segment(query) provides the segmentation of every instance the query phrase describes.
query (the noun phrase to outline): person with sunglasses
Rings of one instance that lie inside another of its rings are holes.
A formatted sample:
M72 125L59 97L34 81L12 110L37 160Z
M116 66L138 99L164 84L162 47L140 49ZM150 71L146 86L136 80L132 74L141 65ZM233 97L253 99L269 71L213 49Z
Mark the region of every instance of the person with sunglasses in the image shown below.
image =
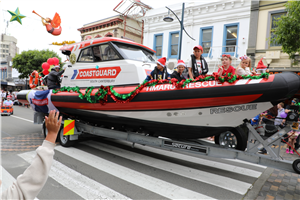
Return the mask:
M224 54L223 54L221 59L222 63L222 66L217 66L219 67L218 71L218 75L220 76L224 76L229 74L230 72L233 76L235 73L235 69L231 64L232 59L230 55Z

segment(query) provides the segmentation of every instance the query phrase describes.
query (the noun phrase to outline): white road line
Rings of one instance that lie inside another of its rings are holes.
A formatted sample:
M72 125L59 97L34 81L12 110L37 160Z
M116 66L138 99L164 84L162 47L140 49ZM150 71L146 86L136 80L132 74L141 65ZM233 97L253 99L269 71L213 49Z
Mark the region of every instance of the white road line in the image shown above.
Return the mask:
M235 159L230 159L224 158L222 159L234 162L241 163L254 166L259 168L266 169L267 167L262 165L256 164L241 160Z
M146 156L136 153L117 148L106 144L100 143L102 144L92 141L82 143L86 145L100 150L140 163L162 170L182 176L187 178L217 186L218 187L243 195L248 191L252 184L233 179L233 178L226 177L206 172L177 164L172 163ZM230 171L237 171L241 174L246 171L247 175L249 173L262 174L255 171L241 168L226 164L218 163L210 161L211 164L218 168Z
M49 176L62 185L80 196L84 199L124 199L129 200L131 199L101 184L85 176L70 168L55 160L54 160L50 171ZM18 155L28 162L31 163L36 154L35 150L31 152L27 152Z
M91 166L97 169L105 172L138 186L145 189L156 193L167 198L172 199L212 199L211 197L183 188L165 181L149 176L133 170L114 163L101 158L91 154L87 154L86 152L73 148L65 148L58 145L55 149L60 152L65 154L73 158Z
M30 120L23 118L12 115L9 117L12 117L26 121L33 123L33 122L34 121Z
M2 180L2 184L0 186L0 193L2 193L10 187L16 180L12 175L8 172L0 165L0 180ZM38 200L38 198L33 199L36 200Z

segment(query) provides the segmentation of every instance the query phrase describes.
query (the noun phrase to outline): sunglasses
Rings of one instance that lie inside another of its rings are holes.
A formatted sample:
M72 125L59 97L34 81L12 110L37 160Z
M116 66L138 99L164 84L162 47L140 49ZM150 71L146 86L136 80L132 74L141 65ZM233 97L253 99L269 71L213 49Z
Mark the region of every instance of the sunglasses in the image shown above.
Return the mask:
M222 57L225 57L230 58L232 56L225 54L223 54Z
M292 103L297 103L294 101L292 101Z

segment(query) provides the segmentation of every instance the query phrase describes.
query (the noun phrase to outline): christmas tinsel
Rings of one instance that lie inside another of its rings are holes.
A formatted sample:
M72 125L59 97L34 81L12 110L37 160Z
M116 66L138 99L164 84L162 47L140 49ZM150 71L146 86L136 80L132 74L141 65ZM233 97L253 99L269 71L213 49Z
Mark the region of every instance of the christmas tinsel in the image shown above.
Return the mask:
M53 93L64 92L75 92L79 94L79 99L85 99L91 103L96 103L98 102L104 105L107 101L108 95L117 103L127 103L131 101L144 87L148 87L155 86L159 84L163 84L166 83L171 84L177 88L184 88L187 84L191 83L208 81L217 80L223 83L226 81L233 84L236 80L245 79L259 79L263 78L268 79L269 75L268 73L263 73L259 75L245 75L239 76L229 73L224 76L219 76L215 74L211 75L201 75L194 79L195 80L189 79L183 80L179 82L177 79L173 78L170 80L164 79L166 80L157 80L145 81L140 85L136 87L133 91L127 94L120 94L115 91L113 86L102 86L96 91L94 95L91 95L95 87L91 86L86 88L84 95L80 90L79 86L73 87L62 87L59 89L53 89Z

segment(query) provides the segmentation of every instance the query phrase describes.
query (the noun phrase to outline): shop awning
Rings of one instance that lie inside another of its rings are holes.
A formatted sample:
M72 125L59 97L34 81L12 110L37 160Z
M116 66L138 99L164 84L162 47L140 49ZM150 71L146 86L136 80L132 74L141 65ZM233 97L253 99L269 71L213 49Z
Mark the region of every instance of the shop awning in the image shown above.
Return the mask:
M13 82L7 82L7 85L11 86L15 86L15 83Z

